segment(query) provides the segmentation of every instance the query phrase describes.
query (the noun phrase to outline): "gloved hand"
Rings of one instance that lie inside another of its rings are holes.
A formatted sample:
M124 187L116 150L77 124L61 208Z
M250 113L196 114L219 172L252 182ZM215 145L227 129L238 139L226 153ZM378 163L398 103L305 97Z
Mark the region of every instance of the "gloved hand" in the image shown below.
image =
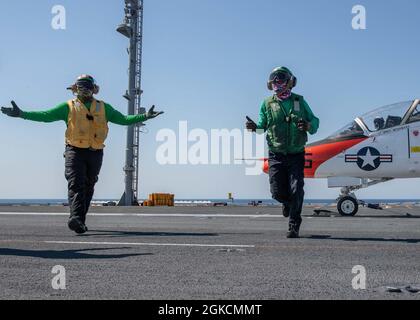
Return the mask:
M155 112L154 109L155 107L154 104L146 114L147 120L155 118L164 113L165 112Z
M300 119L297 124L299 130L305 132L306 132L310 130L310 123L302 119Z
M21 117L23 113L21 109L18 107L14 101L11 101L13 108L7 108L3 107L1 108L1 112L11 117L15 117L17 118Z
M247 116L246 118L247 120L246 125L246 129L253 132L256 132L257 128L257 124L251 119Z

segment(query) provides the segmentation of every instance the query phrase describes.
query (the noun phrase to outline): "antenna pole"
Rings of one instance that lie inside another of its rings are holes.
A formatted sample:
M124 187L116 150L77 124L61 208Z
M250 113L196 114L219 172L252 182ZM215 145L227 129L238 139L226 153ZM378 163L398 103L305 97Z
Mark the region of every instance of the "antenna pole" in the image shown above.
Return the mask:
M124 23L118 26L117 31L126 37L130 39L129 52L129 88L124 96L128 101L128 115L133 115L146 112L141 106L141 98L142 92L141 88L142 54L143 24L143 0L125 0L125 18ZM129 206L138 205L138 188L139 166L139 142L140 128L145 125L141 123L127 128L126 159L124 168L125 178L125 191L118 205L121 206Z

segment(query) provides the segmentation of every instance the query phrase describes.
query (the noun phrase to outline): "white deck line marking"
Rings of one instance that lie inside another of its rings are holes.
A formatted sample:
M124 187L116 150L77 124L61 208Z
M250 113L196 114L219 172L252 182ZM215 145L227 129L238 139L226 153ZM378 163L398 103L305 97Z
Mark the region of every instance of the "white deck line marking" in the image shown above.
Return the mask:
M255 245L233 245L229 244L225 245L221 244L187 244L165 243L133 243L111 242L86 242L66 241L42 241L42 243L51 244L66 244L89 245L114 245L137 246L168 246L191 247L215 247L246 248L255 248Z
M120 217L124 216L131 217L184 217L212 218L285 218L281 215L254 215L216 214L182 214L178 213L170 214L147 214L125 213L89 213L88 216L93 217L97 216L100 217ZM69 213L46 213L24 212L0 212L0 216L55 216L69 216Z

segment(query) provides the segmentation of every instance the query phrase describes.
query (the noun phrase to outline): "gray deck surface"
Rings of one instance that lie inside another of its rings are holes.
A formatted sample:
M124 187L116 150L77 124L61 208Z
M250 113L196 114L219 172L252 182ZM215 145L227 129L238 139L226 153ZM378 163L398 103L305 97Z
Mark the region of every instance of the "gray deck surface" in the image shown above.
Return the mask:
M379 211L364 209L354 218L338 217L334 212L331 216L321 217L313 216L313 208L305 208L300 240L286 240L287 220L281 216L280 207L226 207L122 208L93 208L88 219L89 233L77 237L66 226L68 207L0 207L0 299L140 299L144 300L167 299L258 299L420 299L420 294L384 292L386 286L420 285L420 208L400 207ZM352 268L357 265L365 266L367 273L367 289L357 291L352 288ZM67 289L60 291L52 290L51 281L54 276L51 271L56 264L66 268Z

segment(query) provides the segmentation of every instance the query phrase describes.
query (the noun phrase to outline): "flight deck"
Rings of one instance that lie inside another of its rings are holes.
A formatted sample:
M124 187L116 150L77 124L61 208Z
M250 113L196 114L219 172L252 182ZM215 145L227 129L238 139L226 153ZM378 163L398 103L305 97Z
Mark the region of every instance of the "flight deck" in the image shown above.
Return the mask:
M88 217L89 232L80 236L74 235L66 226L68 208L40 206L0 207L0 299L140 299L145 300L168 299L175 300L192 299L262 299L420 299L420 294L415 292L420 285L420 207L398 206L379 211L363 208L355 218L342 217L333 209L314 213L314 207L305 207L301 239L293 240L286 239L287 219L281 216L281 207L167 207L145 208L93 207ZM56 290L51 287L53 266L64 266L66 273L66 290ZM353 284L355 266L363 266L366 271L366 289L355 290Z

